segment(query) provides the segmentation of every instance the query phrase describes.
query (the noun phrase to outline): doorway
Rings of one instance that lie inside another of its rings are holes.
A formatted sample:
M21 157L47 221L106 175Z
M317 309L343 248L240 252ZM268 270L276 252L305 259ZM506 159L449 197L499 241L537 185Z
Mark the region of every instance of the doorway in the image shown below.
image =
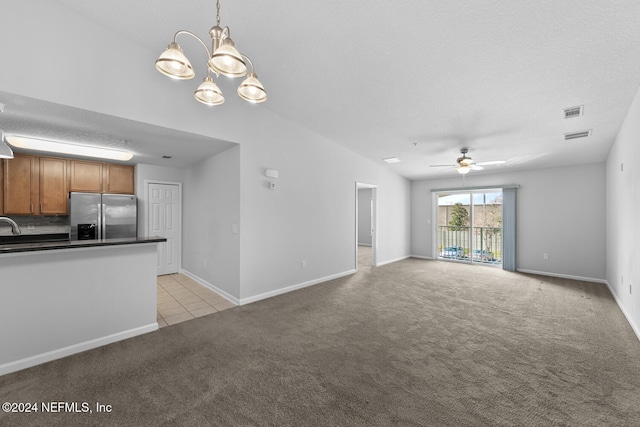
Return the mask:
M471 263L485 265L502 266L503 238L502 220L503 210L503 196L502 189L447 192L436 193L437 205L437 259Z
M377 252L377 187L374 185L356 182L356 206L355 265L355 270L376 266Z
M161 236L167 239L167 242L158 243L158 251L157 274L162 275L177 273L180 267L181 239L181 184L171 183L147 182L148 206L148 218L147 227L149 236Z

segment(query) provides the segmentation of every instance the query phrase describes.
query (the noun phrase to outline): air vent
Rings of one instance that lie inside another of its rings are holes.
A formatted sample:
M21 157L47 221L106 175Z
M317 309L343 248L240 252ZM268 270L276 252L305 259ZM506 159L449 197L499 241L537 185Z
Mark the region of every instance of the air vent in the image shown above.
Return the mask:
M563 110L564 112L564 118L566 119L578 117L582 116L583 112L583 105L569 108Z
M564 134L564 140L569 140L588 137L591 135L591 130L584 130L586 131L581 131L577 132Z

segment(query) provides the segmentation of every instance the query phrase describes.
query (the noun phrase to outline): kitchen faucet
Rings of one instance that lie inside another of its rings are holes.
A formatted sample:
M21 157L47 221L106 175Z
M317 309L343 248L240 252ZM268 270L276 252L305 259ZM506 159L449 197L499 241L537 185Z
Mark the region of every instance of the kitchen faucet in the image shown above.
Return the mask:
M12 234L16 235L21 234L21 231L18 225L15 221L8 217L0 216L0 223L5 222L9 224L11 226L12 230Z

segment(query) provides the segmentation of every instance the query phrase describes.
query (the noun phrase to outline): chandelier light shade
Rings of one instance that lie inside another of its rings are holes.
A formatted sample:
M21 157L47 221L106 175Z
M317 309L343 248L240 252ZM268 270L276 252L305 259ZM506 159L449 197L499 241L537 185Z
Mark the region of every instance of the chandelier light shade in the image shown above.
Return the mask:
M156 69L163 74L172 78L179 79L190 79L194 77L195 73L192 66L180 47L176 42L172 42L164 52L160 56L156 62Z
M256 74L252 72L241 84L238 88L237 92L239 96L249 102L256 103L260 103L266 101L267 95L262 85L258 79Z
M207 76L203 81L194 94L195 99L204 104L209 105L221 105L224 101L224 97L222 93L211 77Z
M247 74L247 67L241 55L237 50L233 42L230 38L226 38L214 53L209 61L209 67L218 73L228 77L241 77Z
M247 62L251 67L251 71L248 76L240 85L237 90L238 95L243 99L252 103L261 103L267 100L267 93L255 73L253 64L249 58L237 50L231 37L229 27L220 27L220 0L216 0L217 12L217 24L210 29L209 34L211 38L211 51L204 41L194 34L185 30L181 30L176 33L172 42L156 61L156 69L161 73L172 78L182 80L190 79L195 76L195 72L190 62L176 41L178 36L185 34L197 40L204 48L207 54L207 75L194 94L196 100L207 105L220 105L225 101L221 90L216 84L210 74L212 71L217 76L222 75L233 78L242 77L248 74Z

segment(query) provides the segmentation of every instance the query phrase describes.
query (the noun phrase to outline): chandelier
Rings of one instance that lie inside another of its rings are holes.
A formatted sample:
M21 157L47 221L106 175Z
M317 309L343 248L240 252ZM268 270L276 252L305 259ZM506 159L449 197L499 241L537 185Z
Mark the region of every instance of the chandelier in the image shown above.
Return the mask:
M155 64L158 71L165 75L175 79L186 80L194 77L195 73L191 64L177 42L177 36L184 34L189 35L196 39L205 49L207 53L207 75L196 90L194 96L197 101L207 105L221 105L224 101L224 96L212 77L212 72L217 76L222 75L234 78L248 76L239 86L236 93L243 99L252 103L260 103L266 101L267 94L254 71L253 63L247 56L238 52L230 36L229 27L220 27L220 1L217 0L216 6L217 10L217 23L208 31L211 38L211 51L203 40L194 34L185 30L181 30L175 33L173 41L157 60ZM247 62L251 66L251 71L247 76Z

